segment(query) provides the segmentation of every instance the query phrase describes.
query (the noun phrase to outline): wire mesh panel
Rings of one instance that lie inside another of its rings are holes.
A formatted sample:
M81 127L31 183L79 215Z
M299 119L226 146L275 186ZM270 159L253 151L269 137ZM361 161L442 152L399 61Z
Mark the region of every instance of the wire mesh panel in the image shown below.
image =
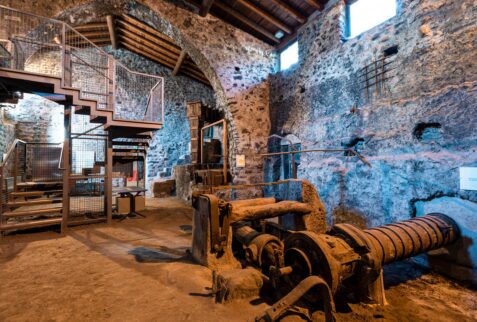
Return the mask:
M115 61L104 51L98 47L77 31L63 22L26 13L0 6L0 67L4 67L62 78L63 86L81 89L81 98L97 101L98 110L114 110L114 118L119 120L132 121L141 121L162 123L163 119L164 91L164 82L162 77L135 72Z
M53 76L61 77L61 52L63 25L61 22L21 12L7 8L0 7L0 38L3 43L3 48L8 54L4 53L1 58L2 60L1 65L6 67Z
M115 119L140 121L155 122L162 122L163 114L163 78L140 73L132 72L124 66L120 64L116 64L115 81L115 111L114 113Z
M61 165L62 144L34 143L29 142L26 146L26 160L29 160L26 164L26 180L33 182L61 182L63 178L63 171Z
M78 223L90 220L101 219L105 219L105 194L107 134L103 128L89 122L88 116L80 115L73 113L72 118L71 150L70 191L69 197L70 199L70 206L69 223Z

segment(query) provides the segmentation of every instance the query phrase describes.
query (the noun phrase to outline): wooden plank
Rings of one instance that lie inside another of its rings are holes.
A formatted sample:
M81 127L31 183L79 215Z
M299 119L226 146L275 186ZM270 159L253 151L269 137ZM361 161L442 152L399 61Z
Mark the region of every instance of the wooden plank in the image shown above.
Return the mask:
M10 218L23 217L41 215L46 214L50 214L61 213L63 208L61 207L55 207L53 208L40 209L36 210L20 211L6 212L2 214L5 218Z
M144 30L139 27L135 26L124 21L118 20L117 23L122 28L118 29L123 32L126 30L142 38L144 38L169 51L177 55L179 55L181 51L181 48L175 44L173 45L154 35Z
M202 2L201 6L199 10L199 15L203 17L207 16L214 2L214 0L202 0Z
M180 50L180 47L176 44L174 40L146 24L127 15L122 15L123 20L128 23L140 28L149 33L156 36L169 43L170 45L175 46Z
M90 23L88 24L75 27L74 28L75 30L80 31L85 31L87 30L108 28L107 23L103 22L99 22L95 23Z
M279 7L281 11L285 12L285 13L293 18L297 21L302 24L306 22L306 17L295 9L290 6L282 0L272 0L270 1L278 7Z
M177 61L173 71L172 74L172 76L176 76L178 73L182 65L183 64L187 54L185 50L182 50L182 51Z
M316 9L321 11L322 9L323 11L323 5L321 3L316 0L305 0L306 4L307 3Z
M277 44L279 44L280 40L274 36L271 32L266 29L242 14L226 5L220 2L217 2L213 5L238 20L254 30L258 33L264 36L268 39Z
M80 34L70 34L66 36L67 42L70 41L72 41L74 39L84 40L83 36L89 39L90 38L103 38L109 36L108 31L93 31L89 32L83 32Z
M176 53L162 47L157 43L155 43L144 37L142 37L125 29L121 28L119 28L120 34L119 32L119 36L122 40L122 38L127 38L133 40L138 43L144 46L148 47L152 50L162 55L171 59L175 62L181 54L176 54Z
M106 17L109 34L111 41L112 47L115 51L118 48L117 43L117 38L115 28L114 19L112 15L107 15Z
M63 219L59 218L55 218L53 219L49 219L30 221L22 223L8 224L7 224L0 226L0 230L5 231L5 230L24 229L54 225L61 224Z
M25 201L9 202L7 203L7 207L12 208L17 207L28 206L32 206L49 204L53 203L53 200L51 199L42 199L40 200Z
M169 68L173 69L175 65L175 60L160 53L156 52L152 49L139 42L134 39L120 35L121 44L129 50L131 46L136 48L135 52L141 55L153 57L162 64Z
M287 33L290 34L293 32L292 28L288 26L280 20L272 15L266 11L258 7L253 4L248 0L237 0L236 2L240 3L243 6L247 8L253 12L269 22L274 25L278 28Z
M122 45L126 48L138 54L155 61L173 70L175 66L175 61L166 58L162 56L157 55L154 51L143 45L133 40L120 36L122 41ZM202 72L191 68L185 65L180 72L185 75L195 79L206 84L206 85L210 85L210 83L205 77Z

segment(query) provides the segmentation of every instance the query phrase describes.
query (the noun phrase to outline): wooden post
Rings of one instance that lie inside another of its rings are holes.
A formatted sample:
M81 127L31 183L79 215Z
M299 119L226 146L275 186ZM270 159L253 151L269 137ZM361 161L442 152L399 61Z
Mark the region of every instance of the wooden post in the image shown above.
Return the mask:
M70 204L70 184L71 162L71 120L72 106L65 106L64 117L64 125L65 133L63 147L63 205L62 214L61 233L66 233L69 218Z
M200 154L201 147L200 143L201 141L200 136L201 138L200 131L200 117L202 113L202 102L192 102L187 104L187 116L189 120L190 129L191 147L191 158L192 164L196 164L200 162L199 160L201 153Z
M107 221L108 225L112 223L112 209L113 205L112 200L112 184L113 152L113 148L112 133L109 133L107 140L106 149L106 165L105 188L105 206Z

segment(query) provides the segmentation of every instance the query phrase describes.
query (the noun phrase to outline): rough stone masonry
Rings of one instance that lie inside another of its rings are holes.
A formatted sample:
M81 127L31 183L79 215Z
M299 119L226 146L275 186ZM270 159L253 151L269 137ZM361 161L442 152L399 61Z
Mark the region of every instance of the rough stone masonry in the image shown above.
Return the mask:
M477 203L477 192L459 190L459 166L477 166L477 12L474 0L451 1L437 0L399 0L399 15L356 38L343 40L343 1L330 1L323 12L300 31L298 38L300 49L300 63L289 70L271 76L270 109L272 132L280 135L293 134L300 138L302 149L355 147L368 158L373 168L368 167L355 158L346 157L342 154L302 154L297 177L308 179L315 184L330 215L328 220L336 223L344 221L373 226L409 218L415 215L415 204L445 196ZM386 84L386 92L378 98L364 100L358 78L359 70L383 54L383 50L398 45L395 75ZM450 203L447 212L460 212ZM269 172L268 177L279 176Z

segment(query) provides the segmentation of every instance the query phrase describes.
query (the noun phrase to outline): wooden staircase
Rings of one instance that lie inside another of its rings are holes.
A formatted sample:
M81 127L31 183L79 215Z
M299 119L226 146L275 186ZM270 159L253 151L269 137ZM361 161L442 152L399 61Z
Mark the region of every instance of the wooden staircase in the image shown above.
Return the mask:
M44 189L46 183L32 183L17 184L17 189L25 191L17 191L9 193L9 200L5 205L6 210L1 215L1 219L0 231L26 229L56 225L62 224L62 215L63 209L62 198L57 196L62 196L62 190L58 190L52 182L48 184L51 188L44 190L32 190L30 189L40 188Z

